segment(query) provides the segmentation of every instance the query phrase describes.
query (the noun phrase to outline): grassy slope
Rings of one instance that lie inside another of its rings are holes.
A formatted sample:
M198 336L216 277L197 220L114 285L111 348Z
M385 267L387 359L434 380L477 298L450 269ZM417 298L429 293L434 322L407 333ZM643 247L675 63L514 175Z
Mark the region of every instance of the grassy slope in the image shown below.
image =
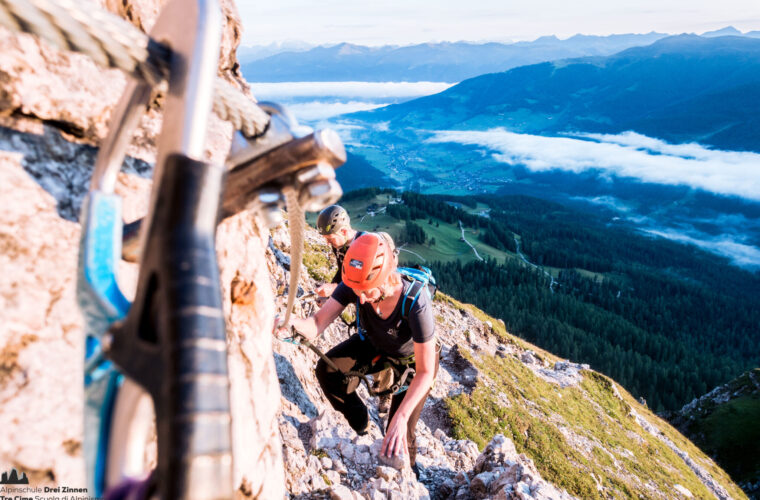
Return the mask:
M464 263L476 259L475 255L469 246L461 240L461 232L458 225L448 224L436 218L432 218L434 224L428 224L428 219L419 219L414 221L423 228L428 238L435 238L436 245L406 245L405 248L420 255L427 261L436 261L447 262L460 260ZM383 214L362 218L366 213L366 208L373 203L384 207L388 200L388 195L381 194L371 198L366 198L340 203L348 211L352 221L352 226L356 229L367 231L384 231L389 233L398 244L400 240L399 236L403 233L405 223ZM485 244L478 237L476 229L464 227L467 240L475 246L482 257L490 256L502 260L506 258L518 258L514 253L505 252ZM410 252L401 252L400 259L402 263L423 263L420 259ZM309 214L307 220L313 226L316 221L316 214Z
M651 498L653 493L647 484L656 485L658 490L677 496L673 488L676 483L684 486L698 498L714 497L681 458L662 442L640 427L630 414L631 407L705 468L735 498L746 498L745 494L733 483L727 474L708 459L698 448L617 385L618 397L609 378L592 371L586 371L579 387L561 388L538 377L514 356L500 358L485 355L471 360L484 376L470 395L462 394L446 400L457 437L471 439L482 447L497 432L512 438L518 450L532 458L543 477L580 498L602 498L597 485L612 491L615 498ZM507 333L499 322L471 306L442 295L438 300L446 301L454 307L470 311L480 319L491 321L503 342L533 349L541 359L554 363L558 358Z
M656 485L657 490L675 493L673 486L680 483L698 498L712 498L711 494L682 459L661 441L642 429L630 415L630 408L634 409L707 470L735 498L747 498L728 475L705 456L697 447L618 386L616 397L612 380L598 373L587 370L580 386L563 389L540 378L515 357L499 358L485 355L470 361L484 374L471 394L461 394L446 401L456 437L471 439L482 448L496 433L503 433L513 440L518 451L532 458L543 477L580 498L601 498L598 486L602 485L606 493L612 491L615 498L651 498L653 493L647 484ZM435 297L453 308L468 311L481 321L490 321L501 342L534 351L538 357L553 364L559 358L508 333L502 323L469 304L464 304L440 292ZM308 244L305 253L305 266L312 277L327 277L330 273L330 252L326 245Z
M433 224L428 224L427 218L414 221L423 228L428 238L435 238L436 245L406 245L404 248L421 256L427 262L433 261L448 262L459 260L465 263L476 259L472 250L465 242L461 241L461 233L458 224L449 224L432 216ZM388 194L381 194L370 198L363 198L340 203L348 210L354 228L365 231L385 231L392 235L397 242L404 229L404 222L380 213L372 217L365 217L367 207L373 204L384 207L388 201ZM483 258L492 257L501 261L508 259L522 260L515 253L500 250L482 242L477 229L465 226L465 236ZM400 260L402 264L425 264L420 258L409 252L401 251ZM603 274L576 268L583 276L601 281L605 278ZM479 202L475 208L461 207L467 212L476 214L488 209L487 205ZM559 268L545 266L544 270L556 278L560 272ZM316 214L307 214L307 220L313 227L316 223Z

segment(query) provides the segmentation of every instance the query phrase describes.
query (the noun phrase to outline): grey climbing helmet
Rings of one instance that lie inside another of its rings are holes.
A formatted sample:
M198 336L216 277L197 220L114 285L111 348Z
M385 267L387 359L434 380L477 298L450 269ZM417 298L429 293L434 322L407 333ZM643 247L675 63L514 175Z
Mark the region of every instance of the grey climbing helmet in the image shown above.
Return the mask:
M350 219L346 210L342 207L338 205L331 205L322 210L319 215L317 221L317 228L320 234L324 235L333 234L338 230L345 227L350 227Z

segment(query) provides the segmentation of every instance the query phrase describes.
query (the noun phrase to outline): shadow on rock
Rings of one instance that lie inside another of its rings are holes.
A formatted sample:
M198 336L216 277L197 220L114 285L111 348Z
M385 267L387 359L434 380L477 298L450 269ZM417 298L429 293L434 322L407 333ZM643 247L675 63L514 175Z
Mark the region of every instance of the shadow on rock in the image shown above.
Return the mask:
M428 427L433 433L436 429L440 429L447 434L451 435L452 422L444 399L429 397L425 404L421 413L420 418Z
M420 481L429 492L432 500L442 500L450 498L455 491L455 485L454 480L458 472L449 468L437 467L431 467L427 468L420 468L421 472Z
M282 394L286 399L298 407L301 412L309 418L315 418L318 414L318 410L308 397L304 388L297 376L290 362L283 356L277 353L274 353L276 368Z
M46 191L56 199L58 215L66 220L78 222L82 201L88 190L98 149L90 145L78 144L66 140L56 128L44 125L41 134L20 131L0 126L0 151L17 153L22 155L21 163L25 171ZM131 157L126 157L122 168L125 172L148 178L152 176L152 166L145 162Z
M455 344L444 355L441 360L441 366L445 368L451 375L453 379L461 385L467 393L471 393L477 384L479 371L473 364L462 355L459 349L459 345Z

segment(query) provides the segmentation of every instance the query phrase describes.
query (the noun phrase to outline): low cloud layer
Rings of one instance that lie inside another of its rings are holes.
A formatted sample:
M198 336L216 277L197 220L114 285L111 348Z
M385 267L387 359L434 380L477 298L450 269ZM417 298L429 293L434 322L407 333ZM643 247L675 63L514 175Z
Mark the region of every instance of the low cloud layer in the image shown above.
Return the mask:
M573 197L570 199L584 201L591 204L603 206L623 213L632 212L633 207L612 196L598 196L594 197Z
M363 146L356 136L356 132L363 130L363 127L344 120L330 120L330 118L312 122L310 125L317 129L326 128L330 128L337 132L343 142L347 146Z
M276 100L310 97L340 97L348 99L409 99L442 92L454 84L442 82L365 82L355 81L353 82L292 82L270 83L250 83L254 95L259 99Z
M288 108L294 115L300 121L310 122L325 119L343 114L374 109L387 105L387 103L371 103L359 101L339 102L310 101L308 102L299 102L288 105Z
M711 237L707 235L692 235L671 229L641 229L646 233L682 243L694 245L710 252L718 254L727 257L732 260L735 265L742 267L753 269L760 269L760 249L750 245L745 244L728 235L723 235L716 237Z
M760 269L760 249L747 243L748 235L760 228L760 220L750 219L741 214L719 214L711 218L688 218L678 217L668 220L667 209L658 212L656 217L638 214L635 207L612 196L598 196L594 197L574 197L570 199L607 207L621 214L613 219L624 219L635 224L643 233L698 247L709 252L726 257L736 265L753 270ZM709 228L714 228L722 234L710 234L701 229L697 229L696 225L704 224Z
M589 134L575 134L565 137L550 137L513 133L501 128L484 131L436 131L428 141L434 143L445 143L449 142L486 147L492 151L495 159L508 164L521 165L535 172L558 170L578 173L589 170L597 170L603 175L638 179L645 182L670 185L683 185L723 195L737 196L760 202L760 153L715 151L696 144L673 145L631 132L617 135Z

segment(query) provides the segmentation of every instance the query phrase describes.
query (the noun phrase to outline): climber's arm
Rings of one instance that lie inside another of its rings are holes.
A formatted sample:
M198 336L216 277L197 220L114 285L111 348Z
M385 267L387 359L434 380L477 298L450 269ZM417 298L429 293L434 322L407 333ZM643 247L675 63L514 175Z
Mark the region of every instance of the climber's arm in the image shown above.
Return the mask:
M340 304L336 299L330 298L315 314L307 318L292 318L290 322L295 329L308 340L311 341L323 333L326 327L330 325L340 314L346 307Z

